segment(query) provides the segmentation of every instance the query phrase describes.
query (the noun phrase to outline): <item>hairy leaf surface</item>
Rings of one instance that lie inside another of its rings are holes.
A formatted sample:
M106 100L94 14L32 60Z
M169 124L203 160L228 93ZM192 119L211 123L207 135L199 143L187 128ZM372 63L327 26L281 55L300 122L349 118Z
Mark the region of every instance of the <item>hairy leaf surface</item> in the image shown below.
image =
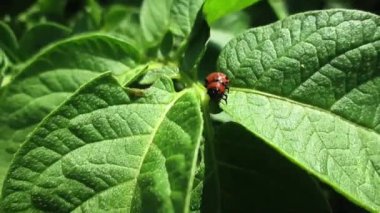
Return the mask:
M125 212L189 212L193 180L196 170L198 152L202 130L202 121L199 102L192 89L183 90L179 94L175 92L171 80L161 79L144 92L143 96L130 93L119 85L113 78L106 74L92 81L77 92L39 125L19 151L12 164L3 189L3 206L5 211L13 212L20 211L54 211L58 209L64 212L120 211Z

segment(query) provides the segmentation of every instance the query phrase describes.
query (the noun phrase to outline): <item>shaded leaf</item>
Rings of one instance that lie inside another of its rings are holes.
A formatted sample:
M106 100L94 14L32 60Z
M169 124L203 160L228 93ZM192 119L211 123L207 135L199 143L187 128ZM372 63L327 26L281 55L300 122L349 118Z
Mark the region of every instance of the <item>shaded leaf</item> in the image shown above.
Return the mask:
M218 170L218 176L220 179L220 190L222 199L220 204L223 212L313 212L317 213L322 212L330 212L329 206L323 194L316 181L306 173L263 143L259 138L255 137L243 127L234 123L226 123L217 129L217 134L215 142Z
M30 57L37 52L43 47L55 41L57 41L66 37L71 33L71 30L65 26L54 23L40 23L42 24L37 24L30 29L26 32L25 32L20 40L19 54L23 56L24 60Z
M195 72L197 67L201 60L206 49L206 45L208 40L210 36L210 28L207 23L200 11L197 18L197 19L194 25L191 33L187 40L186 45L185 43L186 49L183 55L180 67L181 71L190 72L192 71Z
M1 21L0 22L0 47L4 52L13 62L17 62L19 59L17 55L18 44L17 39L12 30L7 24Z

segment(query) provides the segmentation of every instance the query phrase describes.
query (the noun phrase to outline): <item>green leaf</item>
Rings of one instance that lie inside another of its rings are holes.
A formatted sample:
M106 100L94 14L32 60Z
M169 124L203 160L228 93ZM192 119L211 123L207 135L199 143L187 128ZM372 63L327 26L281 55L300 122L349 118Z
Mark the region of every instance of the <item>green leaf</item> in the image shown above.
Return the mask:
M126 73L138 62L139 58L136 50L131 46L123 41L110 36L98 34L92 34L75 37L59 42L43 50L26 64L18 76L9 84L0 90L0 133L0 155L9 159L20 144L38 123L48 114L82 85L103 72L111 71L116 75L121 75ZM0 168L8 167L9 160L7 161L0 161ZM0 183L4 176L4 173L0 173Z
M195 76L197 70L195 69L200 62L206 49L206 45L208 40L210 36L210 29L207 23L203 18L203 15L199 12L196 22L190 35L187 39L185 47L186 47L182 58L180 70L187 72L193 71Z
M1 48L0 50L0 89L3 86L8 83L10 77L9 76L11 68L12 65L7 56Z
M158 45L165 35L169 28L170 20L170 15L172 3L175 0L145 0L143 2L140 14L140 20L142 32L145 39L146 47L152 47Z
M173 0L173 5L171 9L171 15L170 30L176 35L185 37L189 35L192 29L196 19L198 12L200 11L203 4L204 0Z
M205 3L203 10L206 15L206 16L208 23L212 23L218 19L229 13L238 11L250 5L258 2L260 0L241 0L237 1L225 0L206 0Z
M271 6L276 14L276 16L280 19L282 19L288 16L289 14L287 7L286 2L281 0L269 0L268 2Z
M48 117L37 128L18 152L8 174L3 190L3 207L5 211L47 211L78 212L111 211L134 212L188 212L190 205L190 196L195 173L202 130L202 121L199 101L191 88L175 93L171 80L163 79L157 82L140 97L131 96L110 75L103 75L82 88Z
M12 30L7 24L1 21L0 22L0 47L13 62L17 62L19 60L17 54L18 44L17 39Z
M102 11L102 7L98 4L96 0L86 0L86 5L85 10L86 12L92 20L95 26L99 27L102 20L102 16L103 12Z
M24 59L30 57L37 52L43 47L55 41L57 41L66 37L71 33L71 30L65 26L54 23L42 23L34 26L25 33L20 40L20 45L19 54L23 56Z
M277 153L258 138L254 136L243 127L234 123L227 123L216 129L216 138L214 142L215 146L218 169L217 170L220 181L220 189L222 200L220 204L223 212L290 212L313 212L317 213L322 212L330 212L328 204L321 190L313 179L304 171L299 168Z
M233 119L257 135L294 162L312 173L358 204L372 211L380 211L380 157L380 113L377 109L380 103L380 82L379 73L380 61L377 57L380 53L380 18L373 14L351 10L325 10L305 13L291 16L280 22L247 31L229 43L219 57L219 69L227 73L231 80L231 91L227 105L221 106Z
M162 67L154 68L147 71L147 72L139 82L141 84L151 84L160 78L160 77L165 76L168 78L174 79L177 78L177 80L180 76L178 67L168 66L164 66Z
M134 42L137 45L142 48L144 41L143 36L141 36L142 32L140 25L139 15L140 15L138 8L131 7L127 7L122 5L112 5L105 13L104 20L104 24L102 28L102 32L103 31L109 32L118 36L122 36L127 38Z
M73 32L76 33L91 32L97 31L101 28L101 24L103 13L102 7L95 1L97 0L86 0L86 3L84 7L84 10L77 13L75 18L73 22Z
M204 159L202 158L197 160L199 161L199 163L197 167L194 179L193 186L191 193L190 212L196 213L194 212L200 212L201 210L202 201L203 189L204 173L205 166L204 163ZM203 149L199 150L199 151L203 153Z
M34 1L34 2L28 9L21 13L17 15L17 21L25 25L26 29L31 29L34 25L45 22L48 20L51 22L63 22L64 20L64 15L68 15L69 14L65 14L65 10L67 2L67 0L53 1L55 0L37 0L39 1Z
M198 12L200 12L204 0L144 0L140 13L136 8L117 5L112 6L107 12L105 18L105 23L103 30L119 34L121 36L125 36L131 39L144 49L157 48L161 43L161 50L164 50L163 55L166 56L169 54L171 49L175 49L186 47L188 40L187 38L192 31L195 23ZM172 48L173 36L176 44ZM138 14L140 17L139 21L137 18Z
M62 0L58 1L50 0L39 0L34 4L38 5L40 12L49 15L51 15L60 17L64 15L64 10L68 0Z

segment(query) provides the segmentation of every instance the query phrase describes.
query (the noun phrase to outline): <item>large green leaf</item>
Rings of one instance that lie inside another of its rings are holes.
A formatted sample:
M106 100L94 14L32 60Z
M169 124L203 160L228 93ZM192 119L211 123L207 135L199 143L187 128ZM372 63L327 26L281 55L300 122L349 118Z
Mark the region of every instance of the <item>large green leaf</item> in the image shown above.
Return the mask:
M108 75L103 75L84 86L39 125L16 155L6 179L3 191L3 207L5 211L38 211L83 212L106 211L129 212L188 212L189 208L193 181L196 170L198 152L202 130L202 121L199 101L192 88L175 93L171 80L163 79L158 81L141 96L135 96L122 87Z
M238 11L246 7L259 1L260 0L241 0L237 1L227 0L205 0L205 5L203 10L206 15L207 20L210 24L211 23L229 13Z
M228 102L223 108L235 121L240 123L299 165L314 174L350 199L372 211L380 211L380 118L378 107L380 103L380 61L378 56L380 52L380 18L374 14L350 10L326 10L294 15L274 24L250 30L230 42L219 57L219 68L230 76L232 87Z
M18 146L38 123L50 112L77 89L86 82L103 72L111 71L116 75L124 74L132 68L139 59L137 52L133 47L121 40L108 36L97 34L91 34L72 38L58 43L45 49L27 63L19 74L11 83L0 90L0 154L1 158L6 158L0 161L0 183L5 174L5 171L12 156Z

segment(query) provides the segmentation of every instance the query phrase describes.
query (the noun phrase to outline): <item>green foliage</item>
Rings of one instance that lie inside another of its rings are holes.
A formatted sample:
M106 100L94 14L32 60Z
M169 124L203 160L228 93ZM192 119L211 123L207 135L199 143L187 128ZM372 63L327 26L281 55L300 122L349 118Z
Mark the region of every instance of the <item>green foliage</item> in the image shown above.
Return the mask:
M190 0L98 1L94 0L68 1L39 0L24 7L23 11L0 15L4 19L0 24L0 212L228 212L332 212L361 210L357 205L374 212L380 211L380 167L379 90L380 17L363 11L340 9L308 12L287 16L304 7L311 7L321 0L291 6L289 1L236 1ZM217 70L226 73L230 79L228 100L220 102L208 99L203 78L215 69L218 56ZM251 23L264 23L253 19L263 7L283 20L265 26L248 29ZM351 201L344 201L344 209L337 209L333 199L342 195ZM326 7L337 6L331 2ZM246 11L240 10L252 4Z
M229 13L237 11L242 9L246 7L259 1L260 0L242 0L238 1L222 0L206 0L205 2L204 11L205 15L206 13L207 22L212 23L218 19Z
M144 97L138 97L131 95L106 73L81 88L37 127L15 157L13 165L25 165L11 167L3 193L5 211L39 210L52 211L58 209L62 211L118 210L137 212L154 211L171 212L182 212L189 205L191 187L196 167L196 158L202 130L201 114L198 101L193 90L188 89L175 94L172 82L168 79L160 79L146 91ZM20 185L24 180L28 183Z

